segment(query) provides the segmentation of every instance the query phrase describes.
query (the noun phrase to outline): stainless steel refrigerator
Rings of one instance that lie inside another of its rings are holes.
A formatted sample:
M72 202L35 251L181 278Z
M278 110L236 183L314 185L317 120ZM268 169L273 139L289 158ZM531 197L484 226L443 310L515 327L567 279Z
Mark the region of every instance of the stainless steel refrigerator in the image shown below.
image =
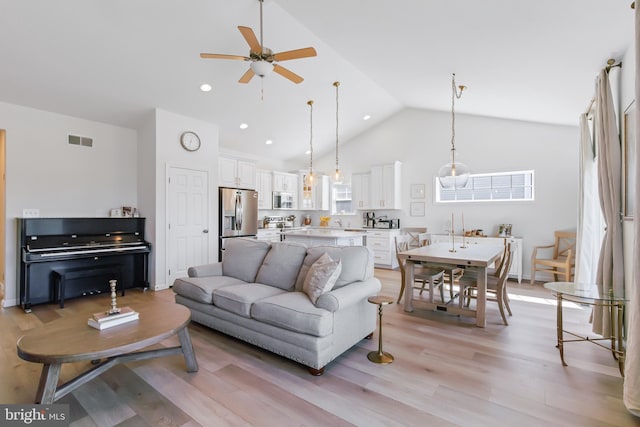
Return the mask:
M222 259L226 239L242 237L251 237L257 235L258 201L258 193L253 190L249 190L219 187L219 260L220 262Z

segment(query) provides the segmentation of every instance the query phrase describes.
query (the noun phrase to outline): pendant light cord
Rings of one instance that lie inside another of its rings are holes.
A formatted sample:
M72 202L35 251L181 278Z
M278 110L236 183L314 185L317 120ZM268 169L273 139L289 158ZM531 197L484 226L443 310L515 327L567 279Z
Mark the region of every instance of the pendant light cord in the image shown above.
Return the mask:
M455 83L455 73L452 74L452 98L451 96L452 101L451 108L452 117L451 124L452 122L451 143L451 147L452 165L456 164L455 163L455 98L460 99L465 86L460 86L459 93L457 89Z
M310 107L310 169L309 174L313 176L313 100L309 100L307 103Z
M339 170L339 156L338 152L339 140L339 96L338 89L340 84L341 83L337 81L332 84L335 86L336 90L336 174Z

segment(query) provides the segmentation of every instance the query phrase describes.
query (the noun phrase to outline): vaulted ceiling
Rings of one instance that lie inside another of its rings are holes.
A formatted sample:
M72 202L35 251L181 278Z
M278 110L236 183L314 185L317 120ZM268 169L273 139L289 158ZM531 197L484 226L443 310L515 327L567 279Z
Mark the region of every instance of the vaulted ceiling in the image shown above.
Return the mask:
M222 148L291 161L302 159L309 144L309 99L314 100L314 143L317 154L330 151L335 143L336 109L334 81L340 81L339 137L343 142L406 107L449 111L451 104L451 73L456 73L457 82L470 88L456 105L457 112L541 122L574 125L592 95L595 76L609 58L620 59L633 42L633 15L629 0L380 0L358 1L332 0L264 0L264 45L276 52L314 46L318 57L293 60L282 64L306 80L297 85L275 74L243 84L237 82L248 67L248 62L200 59L201 51L248 56L249 48L236 26L250 26L259 35L259 0L109 0L0 0L0 101L133 128L150 109L159 108L219 125ZM210 83L214 90L205 94L198 87L203 83ZM250 125L245 131L239 128L241 122Z

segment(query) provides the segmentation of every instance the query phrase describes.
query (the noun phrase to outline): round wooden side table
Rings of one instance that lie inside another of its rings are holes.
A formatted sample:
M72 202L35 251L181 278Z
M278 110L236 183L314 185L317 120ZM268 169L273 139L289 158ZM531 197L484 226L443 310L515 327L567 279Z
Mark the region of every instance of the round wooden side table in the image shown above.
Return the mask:
M394 357L390 354L382 351L382 323L383 305L393 304L393 299L389 297L383 296L377 296L373 296L368 298L368 302L374 304L378 304L379 318L379 337L378 350L369 352L367 356L370 361L375 363L386 364L393 363Z

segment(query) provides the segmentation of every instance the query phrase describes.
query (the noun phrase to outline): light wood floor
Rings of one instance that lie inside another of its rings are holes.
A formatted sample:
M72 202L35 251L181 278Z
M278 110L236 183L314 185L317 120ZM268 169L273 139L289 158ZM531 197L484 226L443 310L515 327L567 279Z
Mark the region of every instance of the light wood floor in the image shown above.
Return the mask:
M368 361L365 354L377 348L377 340L364 340L326 367L324 376L314 378L300 365L196 324L189 326L200 368L199 372L192 374L186 372L183 358L176 356L131 363L115 367L61 399L59 403L70 403L72 426L181 426L347 426L636 426L640 421L627 412L622 402L622 380L610 352L589 343L569 343L565 350L568 367L562 367L555 344L555 299L540 286L519 285L509 281L513 312L509 327L502 324L495 303L488 302L488 326L484 329L475 327L473 320L443 313L418 310L410 314L395 304L385 307L383 322L383 349L396 357L391 365L377 365ZM62 310L53 305L35 306L30 315L15 307L0 311L0 403L32 403L36 391L41 365L20 360L16 354L16 340L24 331L91 305L98 311L110 307L107 295L66 301ZM173 291L150 292L132 290L118 300L121 307L173 300ZM589 310L577 307L565 310L566 325L578 331L589 332ZM398 271L376 270L376 274L383 282L383 295L397 296L399 288ZM86 363L64 365L62 375L63 382L87 367ZM170 339L165 345L178 345L177 339Z

